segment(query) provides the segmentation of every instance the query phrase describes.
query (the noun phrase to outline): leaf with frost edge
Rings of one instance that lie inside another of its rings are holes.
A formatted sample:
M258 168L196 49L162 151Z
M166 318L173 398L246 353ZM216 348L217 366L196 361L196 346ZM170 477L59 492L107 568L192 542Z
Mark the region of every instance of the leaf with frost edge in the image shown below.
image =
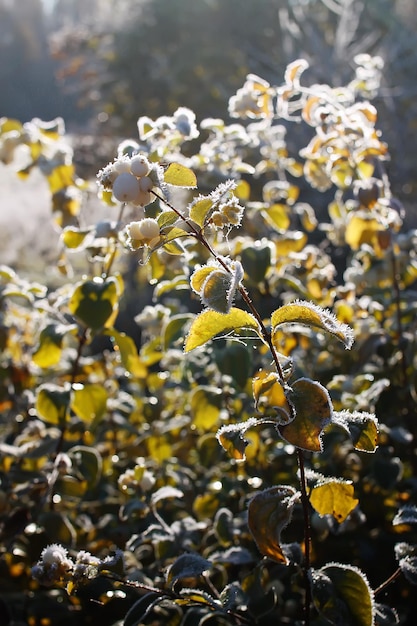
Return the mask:
M371 621L365 625L357 622L358 626L374 626L375 610L375 604L374 593L365 574L360 569L355 566L336 562L330 562L318 570L311 570L310 574L313 590L313 601L319 613L325 617L318 606L314 597L314 578L315 572L319 572L324 573L325 576L330 579L331 584L334 585L332 578L326 574L326 570L333 568L340 570L349 571L356 574L361 578L368 590L371 607Z
M355 449L362 452L369 453L374 453L377 447L376 441L372 449L367 449L364 447L358 447L357 444L359 439L355 442L353 438L353 434L349 426L350 424L354 425L362 421L366 420L373 423L376 431L376 435L378 435L378 421L373 413L362 411L355 411L344 410L333 412L332 422L347 432L351 438Z
M228 333L232 331L244 328L253 329L261 339L262 337L259 324L253 315L241 309L232 307L229 313L224 314L216 312L212 310L205 310L196 317L192 324L185 341L184 351L188 352L203 345L216 336L223 333ZM207 331L207 327L211 322L211 326L215 325L214 332L212 329Z
M279 325L286 323L300 323L312 327L317 327L328 332L337 338L344 344L346 349L350 349L354 341L353 331L348 325L338 321L335 315L329 310L321 307L309 301L296 300L285 305L274 311L271 316L271 325L274 333ZM303 315L301 309L307 309L313 319L305 319L305 314Z

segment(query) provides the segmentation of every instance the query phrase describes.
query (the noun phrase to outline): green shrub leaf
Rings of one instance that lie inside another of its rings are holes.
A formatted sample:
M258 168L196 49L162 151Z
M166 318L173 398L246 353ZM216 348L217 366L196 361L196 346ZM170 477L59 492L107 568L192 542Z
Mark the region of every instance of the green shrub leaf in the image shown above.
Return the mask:
M114 276L105 280L95 279L79 283L77 284L68 304L70 312L88 327L94 330L97 330L110 323L117 313L117 308L119 292L119 286Z
M299 495L296 490L289 486L277 486L265 490L255 495L250 501L248 507L248 525L251 532L260 552L274 561L287 564L288 561L280 545L281 539L281 532L287 526L291 520L292 513L295 503L298 499Z
M39 418L48 423L56 425L62 425L65 421L70 400L70 387L63 387L50 383L46 383L38 387L35 406Z
M374 626L374 610L373 593L365 576L358 568L348 565L333 563L318 570L312 570L313 598L316 607L323 617L332 624L347 626Z
M342 410L334 413L332 420L337 425L342 427L349 435L356 450L364 452L375 452L377 447L378 433L378 423L375 415L366 412Z

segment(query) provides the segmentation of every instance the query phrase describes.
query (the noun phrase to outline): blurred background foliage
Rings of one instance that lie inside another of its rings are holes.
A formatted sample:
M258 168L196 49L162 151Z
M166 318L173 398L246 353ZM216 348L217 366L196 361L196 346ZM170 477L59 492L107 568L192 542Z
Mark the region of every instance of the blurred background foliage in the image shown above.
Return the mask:
M202 0L0 0L0 42L2 58L7 60L0 69L0 114L26 121L35 116L46 119L62 115L69 131L79 137L117 138L137 135L136 122L140 114L152 117L171 114L181 105L196 111L197 118L224 116L224 104L243 82L247 73L252 72L275 84L289 62L303 56L310 64L309 77L313 81L342 85L351 74L354 56L360 52L382 56L385 62L383 85L374 102L379 112L378 126L389 146L395 169L390 175L394 193L405 203L409 220L415 221L414 201L417 193L413 138L416 134L416 38L417 17L414 0ZM84 151L85 165L93 174L97 169L97 150Z

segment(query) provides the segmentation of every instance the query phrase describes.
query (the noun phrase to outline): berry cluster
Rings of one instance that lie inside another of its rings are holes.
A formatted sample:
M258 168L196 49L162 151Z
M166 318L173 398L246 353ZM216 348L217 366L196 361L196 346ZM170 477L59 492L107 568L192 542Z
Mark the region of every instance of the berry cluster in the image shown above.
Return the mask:
M97 178L98 182L104 190L109 191L111 190L115 199L125 203L129 202L136 206L145 206L149 204L153 201L151 191L157 182L157 175L152 165L144 155L137 154L131 157L124 155L120 157L108 165L98 173Z

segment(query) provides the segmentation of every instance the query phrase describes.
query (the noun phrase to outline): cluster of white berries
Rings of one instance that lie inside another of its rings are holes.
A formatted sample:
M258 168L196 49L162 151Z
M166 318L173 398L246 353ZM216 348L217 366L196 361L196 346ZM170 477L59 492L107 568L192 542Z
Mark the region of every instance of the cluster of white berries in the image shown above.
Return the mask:
M52 586L58 583L78 583L96 578L102 570L108 570L117 565L123 557L123 551L117 550L113 556L108 556L102 560L85 551L80 551L77 555L75 561L70 558L66 549L61 544L51 544L42 551L40 559L32 569L32 577L45 586Z
M98 182L103 189L107 191L112 191L114 198L120 202L131 203L136 206L145 206L152 202L154 198L151 193L152 188L158 183L158 178L156 170L145 155L138 154L131 157L123 155L98 172L97 177Z
M138 221L133 221L126 226L127 241L127 245L133 250L146 246L151 249L157 246L161 239L160 232L160 227L156 219L152 218L145 218Z

